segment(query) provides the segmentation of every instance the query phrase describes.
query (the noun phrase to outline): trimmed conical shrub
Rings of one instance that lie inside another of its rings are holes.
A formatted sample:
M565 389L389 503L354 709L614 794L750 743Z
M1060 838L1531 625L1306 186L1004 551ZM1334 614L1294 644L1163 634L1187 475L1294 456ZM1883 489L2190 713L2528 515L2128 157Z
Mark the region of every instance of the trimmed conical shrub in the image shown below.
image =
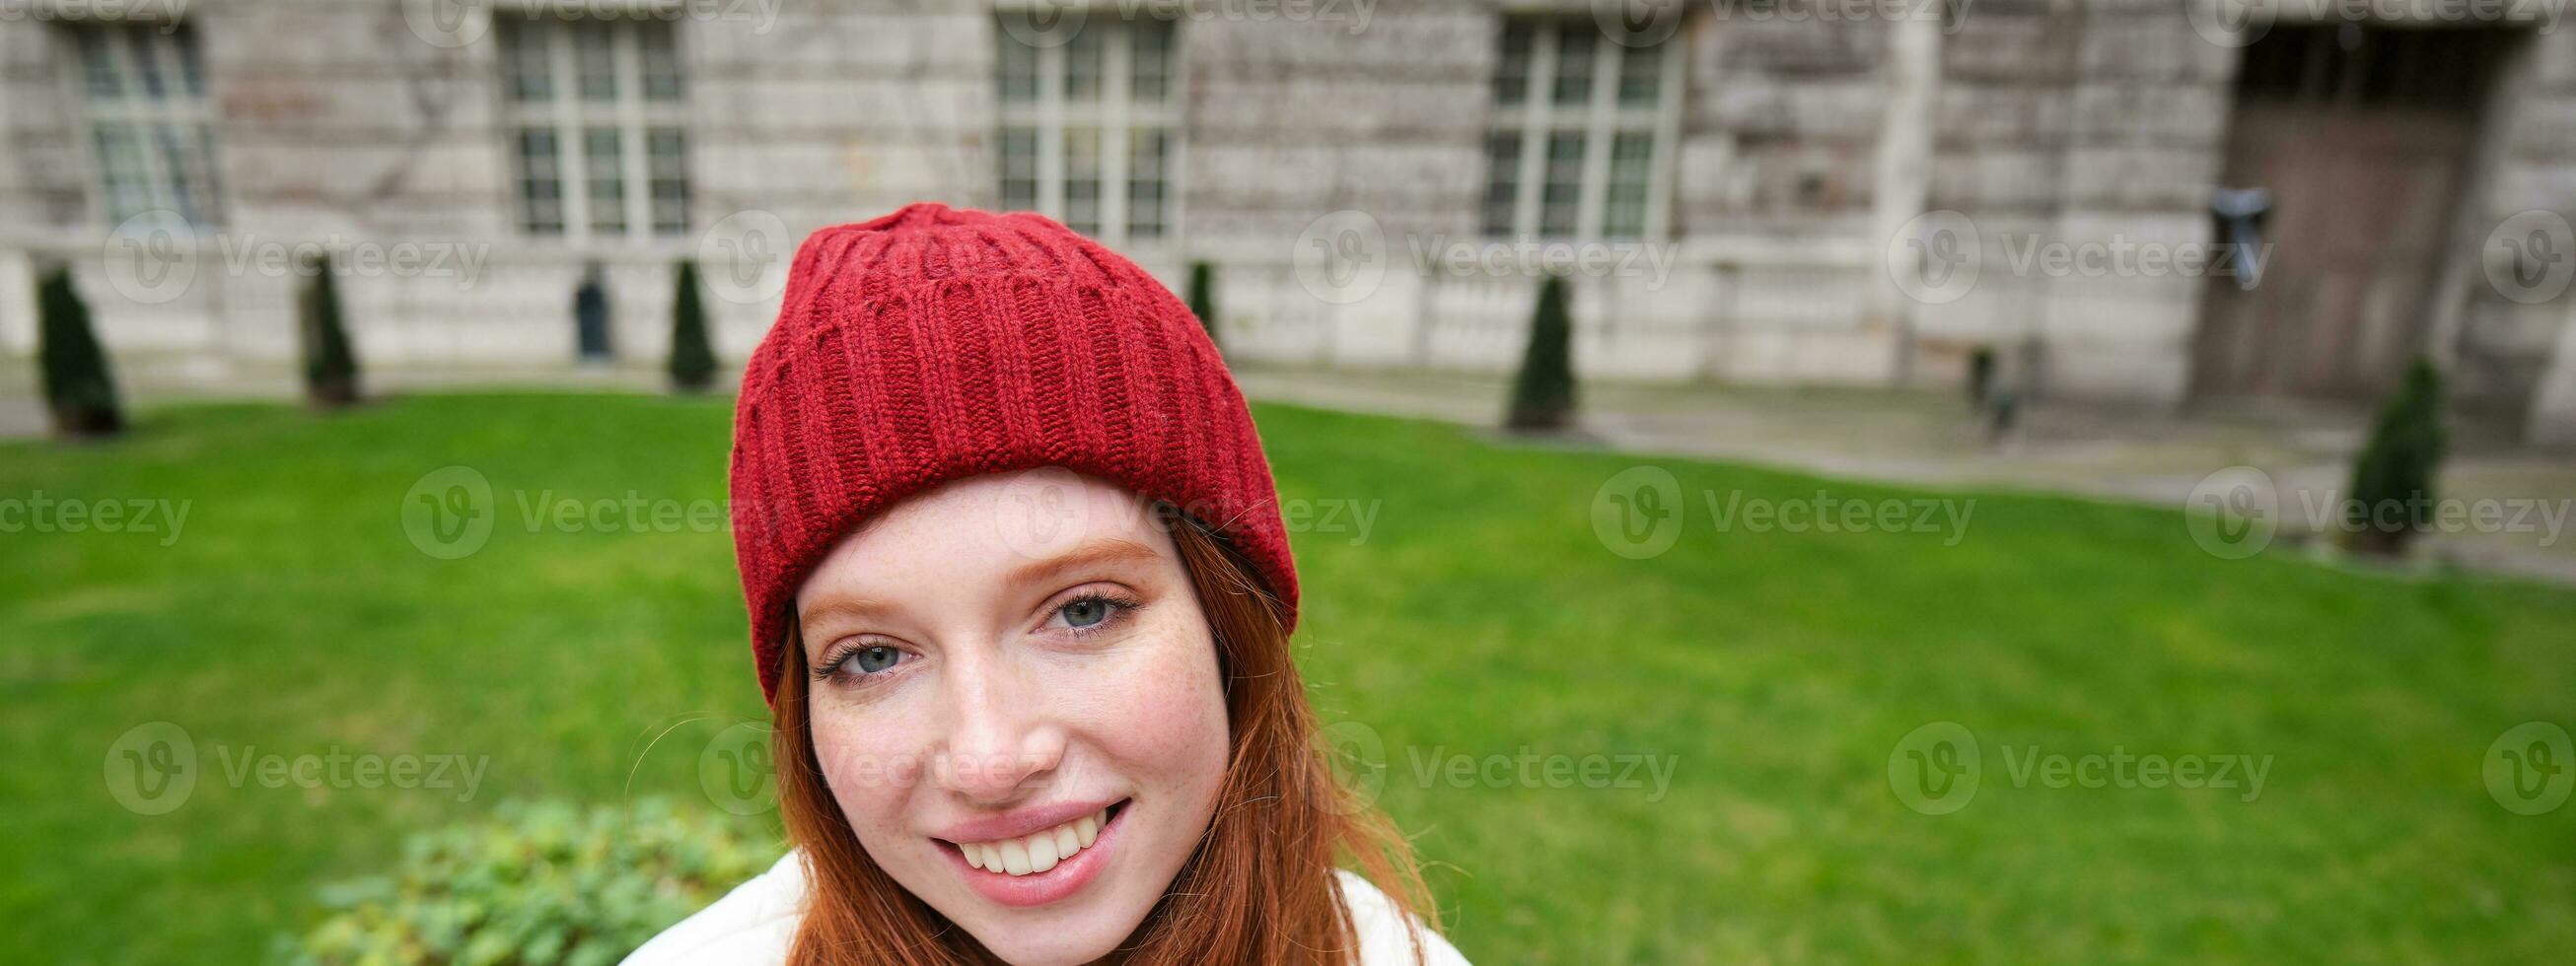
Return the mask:
M2402 554L2408 543L2425 529L2432 515L2436 476L2448 445L2441 415L2441 374L2429 361L2420 358L2413 363L2395 394L2382 406L2372 436L2356 462L2345 521L2354 550L2390 556Z
M673 333L668 370L675 388L685 392L703 392L711 387L717 366L711 345L703 304L699 292L696 266L693 260L683 259L677 263L673 313Z
M1546 430L1562 428L1570 423L1576 407L1574 375L1571 366L1571 328L1565 279L1552 275L1542 282L1531 325L1529 341L1514 387L1506 425L1513 430Z
M93 331L89 311L77 292L68 266L56 266L44 277L39 290L39 365L44 395L58 435L78 439L114 436L122 431L124 422L107 356Z
M335 274L327 254L308 261L307 270L310 274L298 302L299 327L308 401L314 406L329 409L345 407L358 402L360 395L358 363L344 326L336 291Z
M1218 334L1212 263L1201 261L1192 264L1187 293L1187 304L1194 315L1199 319L1211 342L1222 351L1223 346Z

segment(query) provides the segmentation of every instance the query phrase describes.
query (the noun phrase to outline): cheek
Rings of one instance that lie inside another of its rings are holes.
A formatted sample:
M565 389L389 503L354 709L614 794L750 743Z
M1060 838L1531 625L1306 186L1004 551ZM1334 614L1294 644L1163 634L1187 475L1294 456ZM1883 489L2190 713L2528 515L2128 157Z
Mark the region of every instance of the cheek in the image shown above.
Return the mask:
M1211 797L1220 783L1229 753L1230 741L1224 694L1213 646L1204 628L1185 628L1161 634L1126 653L1087 692L1075 730L1110 759L1110 766L1150 792L1168 793L1179 791Z
M881 720L864 724L848 711L818 709L812 721L813 739L819 767L834 799L854 829L867 841L880 830L900 828L905 799L921 779L922 758L920 738L900 727L886 728Z

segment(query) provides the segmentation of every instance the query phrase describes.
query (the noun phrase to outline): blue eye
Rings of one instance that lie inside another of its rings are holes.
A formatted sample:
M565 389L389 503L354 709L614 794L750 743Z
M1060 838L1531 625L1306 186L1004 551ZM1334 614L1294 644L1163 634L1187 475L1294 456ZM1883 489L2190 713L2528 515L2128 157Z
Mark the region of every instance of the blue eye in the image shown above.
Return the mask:
M1058 612L1065 620L1068 626L1077 630L1096 626L1107 620L1119 605L1107 599L1094 597L1075 600L1061 607Z
M853 651L847 659L848 663L864 674L875 674L891 668L900 662L903 653L896 648L884 646L872 646Z

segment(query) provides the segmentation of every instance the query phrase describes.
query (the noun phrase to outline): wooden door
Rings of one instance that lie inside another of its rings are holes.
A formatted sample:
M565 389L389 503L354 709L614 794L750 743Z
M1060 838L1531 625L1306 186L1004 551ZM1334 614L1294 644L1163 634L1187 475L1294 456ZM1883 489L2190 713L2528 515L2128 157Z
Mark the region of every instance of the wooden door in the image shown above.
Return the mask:
M2279 28L2246 48L2221 184L2228 188L2265 188L2272 206L2257 222L2265 260L2259 286L2245 291L2234 274L2213 274L2204 289L2195 371L2196 391L2203 396L2257 396L2369 400L2385 391L2424 345L2470 150L2479 129L2476 107L2508 34L2502 31L2374 28L2342 25ZM2221 219L2214 240L2230 241L2228 225Z

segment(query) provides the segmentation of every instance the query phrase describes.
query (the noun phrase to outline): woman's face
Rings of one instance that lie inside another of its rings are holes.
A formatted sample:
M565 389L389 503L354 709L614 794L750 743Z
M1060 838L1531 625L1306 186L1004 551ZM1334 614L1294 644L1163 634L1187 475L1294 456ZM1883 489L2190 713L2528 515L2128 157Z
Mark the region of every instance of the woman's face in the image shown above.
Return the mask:
M1209 825L1228 758L1229 732L1215 643L1173 543L1136 495L1109 484L1051 469L971 478L911 497L836 546L798 593L813 741L823 775L864 849L892 878L1009 962L1078 963L1104 956L1130 935L1165 892Z

